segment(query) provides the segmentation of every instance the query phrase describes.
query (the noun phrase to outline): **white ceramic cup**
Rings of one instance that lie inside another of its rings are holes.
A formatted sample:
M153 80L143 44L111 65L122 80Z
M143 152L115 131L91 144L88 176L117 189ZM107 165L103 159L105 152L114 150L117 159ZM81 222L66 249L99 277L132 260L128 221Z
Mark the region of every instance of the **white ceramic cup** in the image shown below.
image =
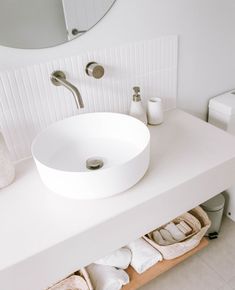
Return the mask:
M158 97L154 98L150 98L152 99L148 100L147 107L147 112L148 124L153 125L157 125L162 123L163 121L163 107L161 98L157 98Z

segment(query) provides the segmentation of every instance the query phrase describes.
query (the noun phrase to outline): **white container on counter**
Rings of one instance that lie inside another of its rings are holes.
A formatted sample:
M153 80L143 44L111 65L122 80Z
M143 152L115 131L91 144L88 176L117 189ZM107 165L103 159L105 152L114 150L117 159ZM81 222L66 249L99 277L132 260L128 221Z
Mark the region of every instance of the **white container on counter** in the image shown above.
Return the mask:
M154 98L150 98L152 99L148 100L147 107L147 112L148 124L153 125L157 125L162 123L163 121L163 107L161 98L157 98L158 97Z
M147 124L147 119L146 112L142 104L141 98L139 92L140 94L140 88L138 87L133 87L134 93L133 98L131 102L129 113L129 115L130 115L138 119L144 123L145 124Z

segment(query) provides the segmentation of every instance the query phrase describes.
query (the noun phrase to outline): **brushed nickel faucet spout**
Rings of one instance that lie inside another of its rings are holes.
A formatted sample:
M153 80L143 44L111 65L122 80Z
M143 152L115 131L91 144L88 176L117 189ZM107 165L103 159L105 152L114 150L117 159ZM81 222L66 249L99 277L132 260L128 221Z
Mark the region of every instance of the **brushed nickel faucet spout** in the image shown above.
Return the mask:
M73 94L77 108L84 108L84 104L80 93L78 89L72 84L66 80L66 75L61 71L56 71L51 74L51 80L54 85L59 86L63 85L65 87Z

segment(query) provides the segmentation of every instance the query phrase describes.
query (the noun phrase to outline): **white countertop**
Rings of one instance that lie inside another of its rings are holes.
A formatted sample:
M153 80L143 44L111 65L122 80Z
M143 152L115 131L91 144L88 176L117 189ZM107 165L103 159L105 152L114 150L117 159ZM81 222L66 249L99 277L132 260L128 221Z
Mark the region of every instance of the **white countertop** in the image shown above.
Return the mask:
M32 159L25 160L17 165L17 176L15 182L0 192L0 290L42 290L51 284L113 250L122 246L208 199L229 187L235 179L235 138L231 135L179 110L173 110L166 113L165 121L162 125L149 127L151 134L151 162L148 172L140 182L128 191L107 199L92 201L83 201L67 199L51 192L42 184Z

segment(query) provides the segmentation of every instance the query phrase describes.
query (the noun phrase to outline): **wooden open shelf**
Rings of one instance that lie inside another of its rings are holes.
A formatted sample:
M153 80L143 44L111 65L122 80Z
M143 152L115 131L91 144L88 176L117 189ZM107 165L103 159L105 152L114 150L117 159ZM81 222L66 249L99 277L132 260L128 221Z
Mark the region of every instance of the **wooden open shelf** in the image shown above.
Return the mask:
M130 283L122 288L124 290L135 290L146 284L158 276L167 271L188 258L201 250L208 245L208 240L205 238L203 238L199 245L195 248L182 256L179 257L171 260L162 260L164 261L158 263L142 274L138 274L132 267L127 268L127 272L129 275L130 279Z

